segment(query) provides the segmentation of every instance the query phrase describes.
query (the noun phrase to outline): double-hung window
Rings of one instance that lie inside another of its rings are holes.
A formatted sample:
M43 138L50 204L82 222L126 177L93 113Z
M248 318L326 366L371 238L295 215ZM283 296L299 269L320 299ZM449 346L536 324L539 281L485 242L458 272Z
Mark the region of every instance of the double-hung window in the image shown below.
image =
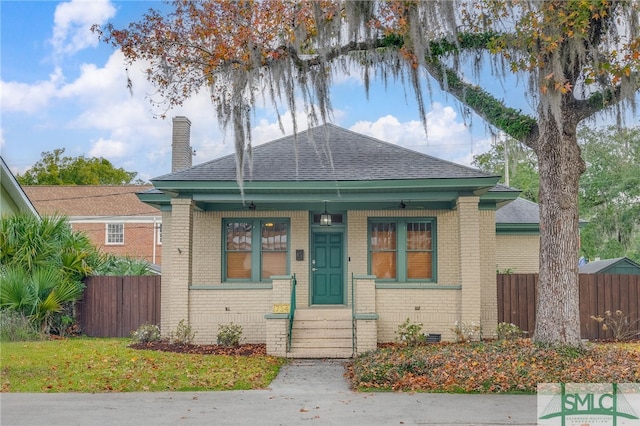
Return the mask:
M124 223L107 223L106 226L106 244L113 245L120 245L124 244Z
M228 281L268 281L272 275L284 275L288 273L288 255L289 251L288 242L289 222L281 219L276 220L258 219L229 219L224 221L224 279Z
M376 275L379 280L403 282L420 281L436 281L435 218L379 218L369 220L369 274Z

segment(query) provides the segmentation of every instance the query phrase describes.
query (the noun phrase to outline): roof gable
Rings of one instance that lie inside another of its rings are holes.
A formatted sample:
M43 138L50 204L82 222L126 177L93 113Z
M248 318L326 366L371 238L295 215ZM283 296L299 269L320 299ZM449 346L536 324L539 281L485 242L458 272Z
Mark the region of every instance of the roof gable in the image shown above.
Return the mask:
M295 135L288 136L254 147L251 162L245 161L245 181L283 182L326 181L365 181L388 180L443 179L485 178L494 176L475 169L443 160L329 124L325 124L299 133ZM236 182L236 155L229 155L182 171L157 177L152 182L171 181L221 181Z

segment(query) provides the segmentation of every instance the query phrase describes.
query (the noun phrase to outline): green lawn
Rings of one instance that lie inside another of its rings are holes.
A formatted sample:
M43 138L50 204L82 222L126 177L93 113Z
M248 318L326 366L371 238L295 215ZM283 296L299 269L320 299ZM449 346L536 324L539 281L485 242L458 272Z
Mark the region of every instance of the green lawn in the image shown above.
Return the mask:
M598 344L583 352L539 347L525 339L515 342L504 342L461 344L441 344L411 347L393 347L370 352L355 359L350 366L352 386L364 390L406 390L440 392L534 393L537 382L640 382L640 343ZM0 344L1 392L109 392L262 389L268 386L286 360L269 356L236 356L181 354L128 348L131 339L107 339L74 338L70 339L28 342L4 342Z
M129 349L130 339L107 339L73 338L71 339L28 342L1 342L0 347L0 357L2 392L107 392L215 390L261 389L266 387L274 379L285 360L269 356L227 356L180 354L165 352Z

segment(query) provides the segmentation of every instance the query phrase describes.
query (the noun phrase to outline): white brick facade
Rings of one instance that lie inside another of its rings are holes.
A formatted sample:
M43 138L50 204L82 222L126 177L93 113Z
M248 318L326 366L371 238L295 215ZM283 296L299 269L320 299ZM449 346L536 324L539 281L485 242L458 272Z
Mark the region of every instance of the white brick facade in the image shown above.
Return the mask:
M423 332L442 334L443 340L453 340L455 336L452 329L457 321L482 323L486 333L494 330L497 320L495 271L496 263L495 213L491 210L479 210L477 197L461 197L454 210L347 211L346 216L345 245L347 258L345 291L347 303L345 308L351 308L352 281L357 285L355 311L359 315L357 333L358 351L374 348L377 342L395 341L397 327L408 318L413 322L423 323ZM162 329L164 336L174 330L180 320L186 320L196 334L196 343L215 343L219 325L233 323L243 326L242 343L267 343L272 353L281 353L286 344L286 318L271 315L275 304L289 304L289 282L233 284L223 282L222 247L222 218L286 218L290 221L289 240L289 271L297 277L297 308L309 308L309 284L310 222L309 213L304 211L258 212L254 211L210 212L197 211L190 200L177 198L172 201L172 212L163 214L165 241L162 284ZM416 217L435 218L437 237L437 282L375 286L375 277L368 277L368 252L367 231L368 217ZM295 250L305 250L304 261L295 260Z

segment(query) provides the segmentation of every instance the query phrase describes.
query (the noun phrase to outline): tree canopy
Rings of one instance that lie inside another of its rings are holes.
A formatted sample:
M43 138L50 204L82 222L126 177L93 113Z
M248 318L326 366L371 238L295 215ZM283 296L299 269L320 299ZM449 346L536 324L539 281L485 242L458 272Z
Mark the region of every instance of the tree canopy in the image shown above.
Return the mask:
M640 262L640 164L640 128L619 128L615 126L593 129L588 126L581 126L578 132L578 141L587 169L580 179L579 200L580 219L588 223L580 231L580 254L588 260L617 258L625 256ZM536 157L531 150L524 147L512 139L507 139L494 145L488 152L474 156L473 165L486 172L503 176L501 182L522 191L520 196L531 201L537 202L539 180ZM505 180L507 167L510 171L510 181Z
M116 168L109 160L102 158L88 158L82 155L77 157L63 156L65 148L42 153L41 158L33 167L24 173L15 176L21 185L115 185L138 184L143 182L139 180L133 181L138 172L129 172L122 168Z
M521 190L521 197L534 202L538 202L539 182L539 177L537 169L537 160L534 152L528 148L511 138L506 138L504 141L494 144L489 151L474 156L472 165L486 172L502 176L500 182L506 185Z
M582 243L581 251L585 257L592 259L599 257L603 259L627 256L640 263L640 127L621 129L614 127L601 129L582 128L579 132L579 141L587 167L586 172L581 176L579 197L581 218L590 223L581 230Z
M93 29L122 51L128 60L149 62L148 75L169 107L180 104L199 90L209 90L220 123L234 133L240 183L246 158L251 156L251 114L261 96L271 99L277 114L283 102L295 119L298 95L311 122L328 120L331 112L330 86L334 73L360 68L367 89L372 78L398 78L413 90L426 130L425 99L422 89L425 73L441 88L492 125L534 150L540 171L541 251L535 340L580 346L577 263L578 243L578 181L586 166L581 158L576 133L578 123L604 110L622 115L625 107L633 106L640 83L640 4L636 1L596 0L531 1L527 0L439 1L287 1L277 0L200 2L176 0L170 13L165 16L154 10L122 30L110 25ZM483 54L489 55L496 79L518 74L527 81L529 101L534 105L535 116L529 116L499 100L468 79L482 64Z

